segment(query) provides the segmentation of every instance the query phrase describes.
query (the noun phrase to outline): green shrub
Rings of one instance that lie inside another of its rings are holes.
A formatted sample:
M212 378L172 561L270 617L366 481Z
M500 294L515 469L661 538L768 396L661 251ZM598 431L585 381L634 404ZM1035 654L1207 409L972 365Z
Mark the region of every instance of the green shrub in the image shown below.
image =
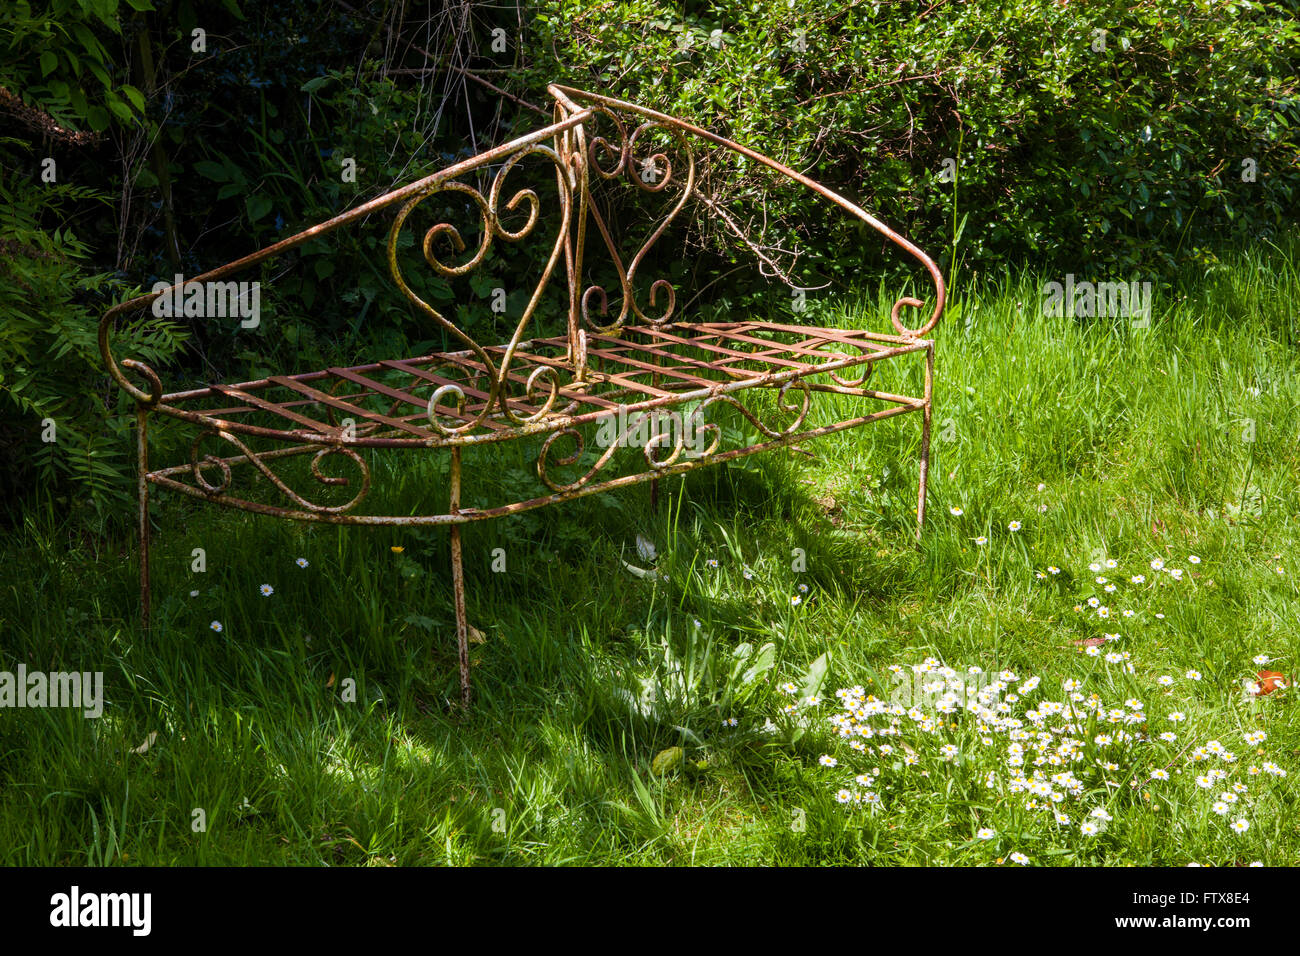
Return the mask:
M1180 259L1208 257L1217 240L1259 238L1294 216L1300 196L1300 106L1294 71L1300 49L1295 3L1117 0L1081 4L1042 0L991 0L987 2L791 3L718 0L671 5L647 0L594 4L581 0L543 0L527 38L529 68L520 82L535 94L551 79L647 105L689 119L764 152L850 195L929 249L960 237L958 260L985 269L1010 256L1083 272L1167 274ZM772 247L809 225L812 205L793 192L766 207ZM817 222L822 248L855 266L861 263L858 236L847 221L831 229ZM737 167L710 183L738 217L752 204L746 170ZM956 160L956 185L942 171L949 158Z

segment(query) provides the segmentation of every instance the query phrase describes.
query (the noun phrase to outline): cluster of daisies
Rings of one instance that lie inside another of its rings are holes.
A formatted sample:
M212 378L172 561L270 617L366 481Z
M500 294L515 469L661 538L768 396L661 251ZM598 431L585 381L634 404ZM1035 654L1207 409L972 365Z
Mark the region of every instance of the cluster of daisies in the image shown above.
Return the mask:
M1100 620L1112 619L1114 613L1108 602L1115 600L1126 574L1117 574L1113 579L1107 572L1116 572L1119 564L1114 558L1100 562L1094 562L1087 566L1101 592L1091 594L1084 602L1074 606L1074 610L1081 613L1086 608ZM1144 573L1129 574L1125 585L1148 590L1161 583L1160 575L1164 574L1172 582L1183 582L1187 573L1184 569L1168 566L1163 558L1156 557L1150 561L1151 577ZM1036 571L1035 576L1038 580L1043 581L1060 574L1062 569L1053 565L1047 567L1046 571ZM1136 617L1138 612L1132 608L1123 608L1118 616L1130 619ZM1188 556L1188 564L1195 565L1201 564L1201 558L1194 554ZM1156 620L1164 620L1164 613L1155 613ZM1119 637L1107 634L1107 640Z
M1108 702L1075 679L1064 680L1058 694L1048 694L1038 676L1022 679L1010 670L990 674L975 666L962 673L930 656L909 669L896 664L888 668L908 699L880 700L860 686L837 690L838 709L827 719L847 753L821 755L820 765L837 771L836 801L853 806L888 807L888 795L923 786L915 777L943 776L957 764L979 767L978 779L998 804L1019 806L1060 838L1072 832L1088 839L1104 832L1123 802L1141 789L1143 801L1158 797L1161 784L1175 786L1187 768L1199 791L1210 798L1210 810L1236 834L1248 831L1252 792L1267 777L1286 777L1286 771L1274 761L1244 762L1218 739L1180 749L1179 730L1187 715L1177 709L1153 718L1140 698ZM1268 738L1263 729L1243 733L1241 743L1254 750ZM786 715L824 703L820 698L806 698L784 706ZM998 831L986 825L972 835L976 841L994 841ZM1014 863L1030 863L1022 852L1009 856ZM780 688L791 697L799 694L793 683ZM1188 681L1201 679L1191 670ZM1174 682L1161 678L1162 688Z
M264 597L271 597L275 592L274 587L267 582L259 586L259 593ZM209 626L212 631L216 633L221 633L224 629L224 625L218 620L213 620ZM295 560L295 564L302 569L309 567L310 562L304 557L299 557ZM190 592L191 597L197 597L200 592L196 590Z

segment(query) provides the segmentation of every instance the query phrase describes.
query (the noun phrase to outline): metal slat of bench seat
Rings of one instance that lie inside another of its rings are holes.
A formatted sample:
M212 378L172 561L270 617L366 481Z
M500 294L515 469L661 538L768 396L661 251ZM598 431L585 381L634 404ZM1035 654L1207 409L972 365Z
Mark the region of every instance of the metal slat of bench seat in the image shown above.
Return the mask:
M303 425L329 436L337 438L340 430L337 426L332 426L298 413L292 409L279 404L267 401L232 386L214 385L210 389L227 397L239 399L253 406L255 410L264 411ZM213 415L213 412L205 410L204 414Z
M434 432L382 414L368 411L348 402L343 401L286 376L270 376L269 381L311 397L321 403L366 421L379 422L404 431L425 439L432 439L437 437Z

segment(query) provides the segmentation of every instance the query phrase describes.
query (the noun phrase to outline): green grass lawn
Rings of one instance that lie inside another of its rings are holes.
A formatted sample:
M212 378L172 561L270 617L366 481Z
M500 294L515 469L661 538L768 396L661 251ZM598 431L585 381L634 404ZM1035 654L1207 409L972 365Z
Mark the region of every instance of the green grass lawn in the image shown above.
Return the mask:
M61 709L0 711L0 864L997 864L1293 865L1300 861L1300 816L1294 809L1300 734L1294 690L1255 695L1242 686L1262 668L1293 675L1300 650L1297 325L1300 284L1295 247L1261 249L1157 299L1149 329L1126 320L1042 317L1041 276L979 284L939 325L929 521L919 548L913 539L919 417L904 416L783 451L665 481L655 515L645 485L466 529L465 536L476 706L459 714L446 532L308 527L208 507L166 492L156 497L155 629L140 632L132 538L83 538L44 505L0 543L0 669L103 670L107 701L100 719ZM537 494L527 449L467 453L466 504ZM445 471L406 454L376 465L377 480L400 507L445 500ZM815 320L887 330L880 303L867 299L814 315ZM865 402L817 394L809 420L828 423ZM635 577L637 534L656 545L658 576ZM902 366L877 371L877 388L916 387L920 376ZM192 549L202 547L207 571L192 572Z

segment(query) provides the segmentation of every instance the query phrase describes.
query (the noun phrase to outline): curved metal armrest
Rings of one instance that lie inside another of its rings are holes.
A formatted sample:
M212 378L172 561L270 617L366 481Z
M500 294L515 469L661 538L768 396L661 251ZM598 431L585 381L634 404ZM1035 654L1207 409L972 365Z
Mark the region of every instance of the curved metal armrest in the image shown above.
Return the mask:
M568 115L591 114L594 108L618 109L641 115L699 137L750 158L821 195L871 227L918 260L930 274L936 290L936 302L933 312L924 324L914 329L906 327L899 318L900 307L922 308L925 303L912 297L901 297L895 302L891 311L891 321L900 335L910 339L924 336L934 328L942 315L946 300L946 289L943 277L934 261L918 247L860 207L812 179L756 151L666 114L609 97L552 83L547 89Z

